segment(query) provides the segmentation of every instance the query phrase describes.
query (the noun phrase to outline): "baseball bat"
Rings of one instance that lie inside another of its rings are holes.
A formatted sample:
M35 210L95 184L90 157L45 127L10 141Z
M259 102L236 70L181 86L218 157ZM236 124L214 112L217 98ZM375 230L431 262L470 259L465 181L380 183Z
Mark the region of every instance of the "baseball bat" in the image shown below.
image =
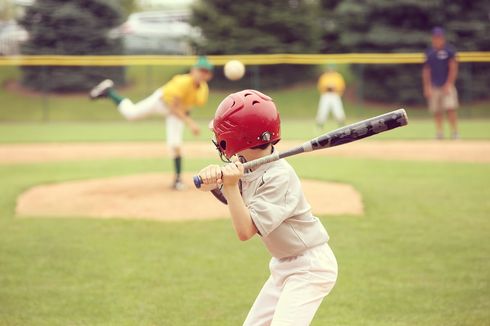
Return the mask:
M327 133L308 141L301 145L280 153L273 153L255 160L250 161L243 164L245 171L256 168L261 165L275 161L280 159L299 154L332 147L352 142L403 126L408 125L408 118L405 109L400 109L390 112L349 125L343 127ZM203 182L200 176L194 176L193 178L196 188L200 188Z

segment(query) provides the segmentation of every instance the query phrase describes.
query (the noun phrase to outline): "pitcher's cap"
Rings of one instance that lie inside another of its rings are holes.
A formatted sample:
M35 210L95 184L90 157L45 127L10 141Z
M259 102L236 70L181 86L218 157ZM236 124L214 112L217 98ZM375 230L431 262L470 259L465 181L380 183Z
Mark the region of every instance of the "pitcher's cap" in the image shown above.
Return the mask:
M211 72L212 72L214 67L213 66L208 60L206 56L199 56L197 61L194 65L193 67L195 68L207 70Z

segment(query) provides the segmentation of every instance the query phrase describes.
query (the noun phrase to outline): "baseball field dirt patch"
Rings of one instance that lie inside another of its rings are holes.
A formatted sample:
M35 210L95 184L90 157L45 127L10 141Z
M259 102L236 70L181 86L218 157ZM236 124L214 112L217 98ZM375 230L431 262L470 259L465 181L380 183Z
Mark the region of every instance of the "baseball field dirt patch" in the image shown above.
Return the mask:
M23 193L18 199L16 210L17 216L42 217L73 217L150 219L174 221L219 218L228 217L226 206L211 198L211 194L198 191L193 188L190 174L186 176L188 187L184 192L174 192L169 187L173 177L169 174L146 174L130 176L67 182L56 184L39 185ZM361 141L325 150L311 153L305 155L321 155L381 159L468 162L490 162L490 141ZM14 144L0 145L0 164L26 164L61 161L71 161L119 158L163 158L168 156L163 142L139 142L135 143L84 143ZM350 185L308 180L303 180L303 188L315 214L321 215L336 214L360 215L363 211L361 195ZM216 152L211 145L203 142L186 142L184 146L185 157L217 157ZM279 143L279 150L289 148L300 143L291 141Z
M225 218L229 216L226 206L218 201L209 193L196 190L192 185L192 178L190 174L185 175L187 189L183 191L174 191L169 188L173 177L171 174L153 173L146 174L67 182L52 184L38 185L22 193L18 198L16 208L16 215L20 217L57 217L120 218L147 219L167 221L201 220L208 219ZM311 205L313 213L317 215L331 215L335 214L362 215L363 211L363 205L361 196L351 185L310 180L302 180L302 185L307 198Z
M306 154L307 155L317 155L398 160L473 162L490 162L490 141L374 141L370 140L356 142L328 149ZM0 164L24 164L63 161L70 161L117 158L155 158L168 156L163 140L162 142L128 142L106 143L51 143L29 144L10 144L0 145ZM192 158L217 157L217 152L210 143L200 142L186 142L183 147L185 157ZM294 141L285 141L278 144L278 150L286 149L301 143Z

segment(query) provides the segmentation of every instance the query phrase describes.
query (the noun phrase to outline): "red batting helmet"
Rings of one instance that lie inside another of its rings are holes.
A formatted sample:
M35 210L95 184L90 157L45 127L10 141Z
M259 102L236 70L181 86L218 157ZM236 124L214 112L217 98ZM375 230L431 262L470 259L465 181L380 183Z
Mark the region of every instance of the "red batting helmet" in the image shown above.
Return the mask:
M216 144L220 152L228 158L243 150L265 144L271 143L276 144L280 139L280 117L275 105L271 98L261 92L254 90L245 90L231 94L224 99L217 108L213 122L213 129L216 139Z

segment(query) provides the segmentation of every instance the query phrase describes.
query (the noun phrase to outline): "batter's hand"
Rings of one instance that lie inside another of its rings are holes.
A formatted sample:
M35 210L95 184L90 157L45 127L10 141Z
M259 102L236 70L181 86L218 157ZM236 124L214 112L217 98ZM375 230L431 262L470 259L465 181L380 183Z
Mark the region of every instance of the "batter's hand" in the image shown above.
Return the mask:
M203 183L201 188L200 189L204 191L208 191L217 188L221 183L222 185L222 174L221 167L217 165L210 165L200 170L199 175L201 178Z
M244 174L244 170L243 165L240 161L236 161L232 163L230 163L221 168L222 174L223 175L222 180L224 187L238 185L238 183L240 179Z
M432 94L432 92L431 87L424 87L424 96L426 99L430 99L430 98Z

